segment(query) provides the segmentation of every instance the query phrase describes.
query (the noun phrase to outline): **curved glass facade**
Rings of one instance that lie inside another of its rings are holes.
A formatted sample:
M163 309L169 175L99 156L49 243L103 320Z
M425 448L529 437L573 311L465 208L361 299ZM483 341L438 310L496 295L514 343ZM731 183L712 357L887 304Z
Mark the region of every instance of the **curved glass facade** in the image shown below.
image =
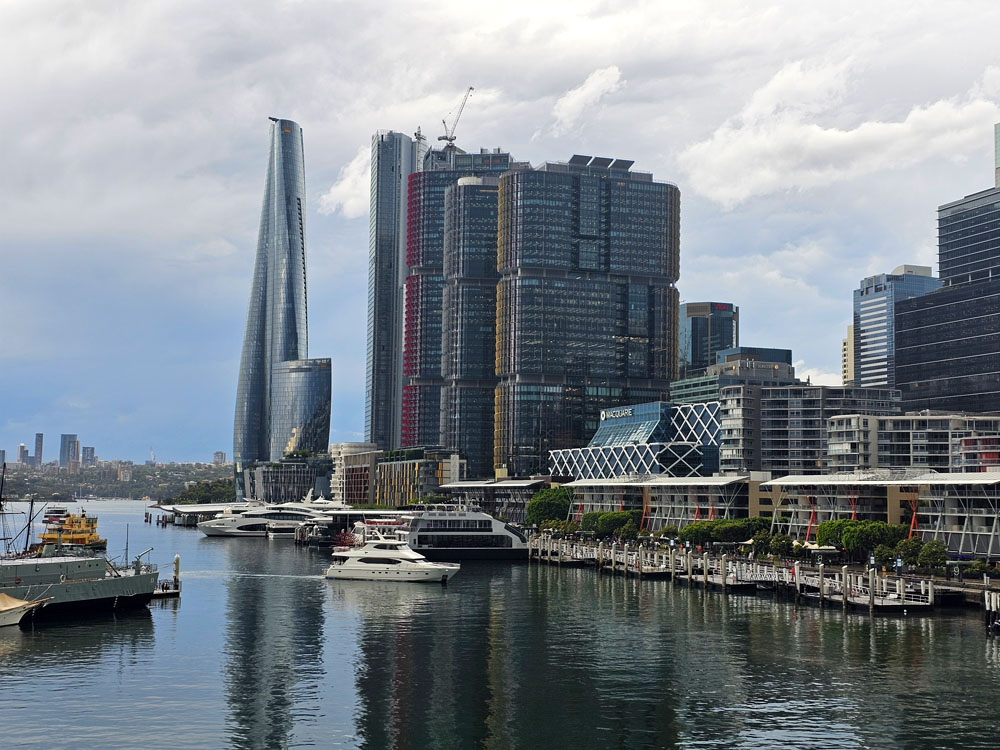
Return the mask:
M300 451L318 452L327 451L330 426L331 389L331 359L318 359L287 361L273 365L271 383L272 393L270 443L270 456L272 460Z
M294 416L303 426L301 430L315 437L320 427L305 429L304 424L317 425L324 417L302 414L301 404L322 405L324 390L326 437L307 446L311 450L326 450L329 426L330 380L329 365L313 378L326 377L325 389L315 380L309 380L309 388L316 390L319 396L303 399L294 396L294 406L286 402L292 392L300 392L305 386L302 377L289 377L284 369L275 367L279 363L293 364L308 357L304 219L305 185L302 131L294 121L271 118L269 155L257 247L238 382L234 427L234 459L238 495L243 495L242 477L244 464L260 460L278 460L285 454L275 449L287 441L288 419ZM280 383L273 382L275 373L282 378Z

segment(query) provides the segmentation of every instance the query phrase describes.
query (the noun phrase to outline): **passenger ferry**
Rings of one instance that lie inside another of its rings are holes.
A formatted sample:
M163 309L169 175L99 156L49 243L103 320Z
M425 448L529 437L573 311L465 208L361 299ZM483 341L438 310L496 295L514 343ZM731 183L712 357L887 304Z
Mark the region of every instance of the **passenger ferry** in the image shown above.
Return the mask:
M453 504L435 504L409 507L402 516L404 524L396 533L397 538L406 542L414 550L431 560L460 560L464 559L505 560L527 559L528 551L526 535L522 531L511 525L498 520L476 507Z
M100 537L97 531L97 516L87 516L84 510L79 514L68 514L62 519L49 522L44 531L38 536L43 547L98 551L107 549L107 539Z

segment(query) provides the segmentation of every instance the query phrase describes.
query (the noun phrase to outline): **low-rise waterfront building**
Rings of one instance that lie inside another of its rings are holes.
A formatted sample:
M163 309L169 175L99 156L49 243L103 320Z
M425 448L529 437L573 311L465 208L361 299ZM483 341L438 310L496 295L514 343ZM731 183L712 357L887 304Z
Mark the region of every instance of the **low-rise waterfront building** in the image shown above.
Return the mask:
M374 443L357 442L331 444L329 449L332 465L329 499L336 502L343 502L349 504L368 504L373 502L373 486L369 478L374 475L374 468L383 454Z
M945 542L951 554L1000 558L1000 472L929 472L925 469L877 469L863 472L822 475L790 475L766 482L760 488L762 493L768 493L773 510L772 530L788 534L797 539L814 539L816 526L824 521L843 519L883 521L891 524L912 523L913 513L918 514L914 530L924 541L939 540Z
M459 455L434 448L414 448L385 452L376 466L373 500L375 504L394 507L401 506L438 495L442 485L465 479L466 463Z
M480 508L496 518L513 523L525 523L527 505L535 493L552 485L548 478L530 478L526 479L505 478L492 480L469 480L445 484L438 489L443 493L447 493L452 501L461 504Z
M246 497L265 503L300 502L311 490L314 497L325 496L329 490L332 471L332 462L328 454L318 454L311 456L296 456L288 457L276 462L255 462L242 467Z
M606 409L601 412L599 426L587 447L550 451L550 472L553 477L602 478L641 474L662 474L670 476L708 476L718 470L719 402L681 404L658 401L614 409Z
M565 485L573 490L576 517L591 512L606 512L624 510L643 510L643 528L653 532L668 526L682 527L695 521L728 518L746 518L749 514L751 489L760 483L760 478L752 479L751 475L739 476L679 477L640 475L604 479L579 479Z

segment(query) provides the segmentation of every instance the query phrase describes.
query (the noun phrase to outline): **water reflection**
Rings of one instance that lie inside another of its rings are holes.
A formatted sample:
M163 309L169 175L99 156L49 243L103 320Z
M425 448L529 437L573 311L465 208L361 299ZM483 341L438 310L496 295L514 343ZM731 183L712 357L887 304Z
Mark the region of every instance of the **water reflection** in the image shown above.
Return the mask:
M228 708L226 723L231 746L238 748L282 747L294 744L297 729L309 734L308 725L322 717L320 685L323 677L324 605L324 580L309 573L309 556L288 542L270 542L266 540L220 540L226 544L230 573L225 584L227 598L224 677Z

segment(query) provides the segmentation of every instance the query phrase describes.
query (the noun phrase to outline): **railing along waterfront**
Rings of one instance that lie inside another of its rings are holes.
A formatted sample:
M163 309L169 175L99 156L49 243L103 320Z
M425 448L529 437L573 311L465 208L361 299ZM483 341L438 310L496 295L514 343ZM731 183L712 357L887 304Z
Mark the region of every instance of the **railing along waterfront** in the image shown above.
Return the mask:
M529 544L530 559L557 565L594 566L597 571L651 578L668 578L687 585L738 593L751 593L764 589L794 594L796 600L830 606L900 614L930 610L941 604L939 595L943 593L964 595L961 590L936 584L933 578L905 577L879 574L874 568L859 572L846 566L834 567L820 563L814 567L798 562L780 564L757 561L728 554L719 555L683 548L636 545L557 539L548 534L532 538ZM980 600L990 625L1000 631L1000 592L986 587Z

